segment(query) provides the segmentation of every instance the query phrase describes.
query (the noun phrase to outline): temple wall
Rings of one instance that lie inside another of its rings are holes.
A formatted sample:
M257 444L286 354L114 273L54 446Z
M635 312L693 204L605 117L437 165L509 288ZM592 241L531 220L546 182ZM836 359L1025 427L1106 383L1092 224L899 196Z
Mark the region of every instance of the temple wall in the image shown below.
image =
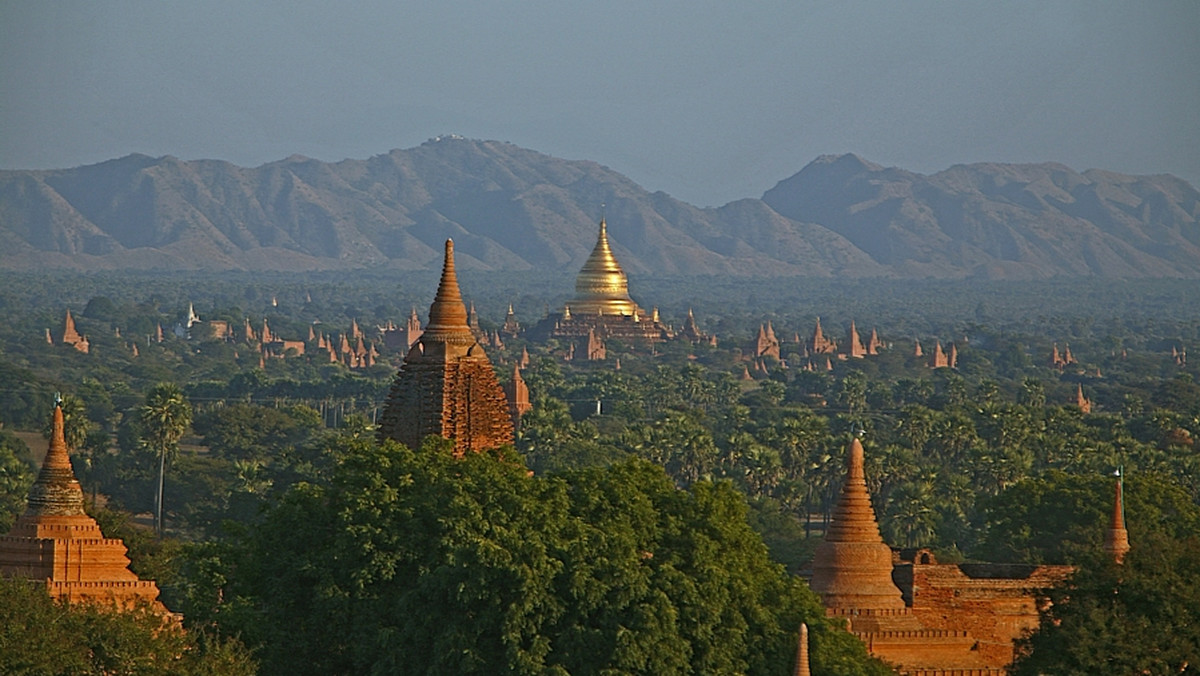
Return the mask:
M924 627L968 632L976 643L972 649L992 668L1004 668L1014 659L1013 641L1039 625L1037 592L1063 580L1072 570L1069 566L1011 566L996 564L915 564L901 563L896 566L894 577L909 601L913 613Z

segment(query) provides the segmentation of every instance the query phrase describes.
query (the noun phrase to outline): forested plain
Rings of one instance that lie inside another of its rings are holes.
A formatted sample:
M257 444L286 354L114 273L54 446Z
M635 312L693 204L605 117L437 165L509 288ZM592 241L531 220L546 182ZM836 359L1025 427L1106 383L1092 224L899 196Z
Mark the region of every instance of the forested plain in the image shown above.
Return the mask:
M36 469L32 450L13 432L45 430L55 392L62 392L76 472L106 533L126 538L136 572L159 581L167 607L183 613L197 654L214 654L214 672L243 673L252 659L261 673L789 673L798 622L813 626L814 673L886 673L851 637L828 624L802 578L837 496L850 434L864 438L868 483L885 539L894 547L929 547L944 561L1050 562L1080 566L1024 648L1018 673L1163 673L1195 668L1200 645L1197 555L1200 529L1200 367L1184 356L1200 342L1200 312L1193 281L1076 279L1031 282L666 278L634 281L634 296L678 328L689 310L718 345L665 342L652 351L610 340L604 362L565 361L565 345L512 339L487 351L503 381L524 348L531 358L523 372L535 408L522 419L513 448L455 462L432 441L420 450L374 442L373 424L402 355L388 350L378 365L355 371L312 354L262 360L250 344L172 335L191 302L202 319L263 325L287 339L346 333L354 320L368 334L417 310L423 319L437 282L435 274L110 274L0 275L0 528L15 519ZM461 272L461 286L486 331L498 329L509 303L527 328L570 297L569 275ZM887 347L881 354L806 370L795 336L806 339L819 315L826 334L842 340L852 319L864 337L875 328ZM1119 570L1098 555L1118 469L1123 470L1132 552ZM745 361L741 352L768 320L781 342L782 360ZM45 342L46 328L58 339L67 308L91 343L90 355ZM958 368L931 369L913 347L955 343ZM172 391L187 403L187 420L148 415ZM163 534L152 531L160 466L163 471ZM1078 360L1060 369L1048 363L1055 346ZM1079 389L1092 404L1089 413L1075 405Z

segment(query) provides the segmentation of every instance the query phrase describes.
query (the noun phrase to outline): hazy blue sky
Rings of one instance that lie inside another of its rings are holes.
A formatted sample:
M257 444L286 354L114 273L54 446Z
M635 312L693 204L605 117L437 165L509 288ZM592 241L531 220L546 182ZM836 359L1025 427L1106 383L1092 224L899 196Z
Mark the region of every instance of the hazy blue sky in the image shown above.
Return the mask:
M1200 1L1180 2L806 2L656 1L382 2L53 2L0 0L0 168L60 168L96 162L136 152L185 158L217 158L252 167L297 153L329 161L369 157L447 133L502 140L560 157L596 160L642 184L701 206L757 196L823 153L855 152L872 161L928 173L959 163L1059 161L1079 170L1095 167L1130 173L1174 173L1200 185Z

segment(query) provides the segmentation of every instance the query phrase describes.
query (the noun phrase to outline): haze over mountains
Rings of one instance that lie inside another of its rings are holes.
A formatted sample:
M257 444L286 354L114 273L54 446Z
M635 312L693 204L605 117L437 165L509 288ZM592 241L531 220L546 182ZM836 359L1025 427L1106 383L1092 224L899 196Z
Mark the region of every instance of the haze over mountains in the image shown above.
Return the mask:
M822 156L757 199L748 198L710 209L697 208L660 192L650 193L623 176L594 162L562 160L506 143L447 137L367 159L325 163L298 156L250 169L215 160L188 161L135 155L80 168L48 171L0 171L0 269L108 269L303 270L373 268L436 269L445 237L454 237L460 267L504 270L561 269L573 274L591 250L603 204L615 252L629 273L712 274L763 277L792 276L1040 278L1056 276L1147 277L1200 277L1200 191L1170 175L1130 176L1096 170L1079 173L1059 164L962 164L929 176L872 164L854 155Z

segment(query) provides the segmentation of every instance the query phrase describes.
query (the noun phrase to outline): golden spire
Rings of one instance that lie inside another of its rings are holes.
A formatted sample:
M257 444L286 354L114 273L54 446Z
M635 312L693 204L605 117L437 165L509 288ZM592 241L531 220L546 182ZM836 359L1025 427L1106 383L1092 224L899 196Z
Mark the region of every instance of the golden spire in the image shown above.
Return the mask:
M627 278L620 265L616 260L609 245L606 222L602 219L599 226L599 233L596 245L581 269L576 281L576 297L571 304L576 312L587 314L636 315L638 310L636 303L629 296Z
M811 588L819 594L827 608L857 608L861 609L904 608L901 592L892 580L892 550L882 540L865 482L863 448L858 438L853 438L848 449L847 474L825 538L815 552Z
M1122 564L1125 556L1131 549L1125 524L1123 512L1123 477L1119 469L1116 484L1113 510L1109 527L1106 533L1103 547L1105 552L1111 555L1117 564Z
M30 490L25 514L29 516L69 516L84 515L83 495L81 487L73 472L64 433L64 418L60 398L54 410L50 444L39 475Z

